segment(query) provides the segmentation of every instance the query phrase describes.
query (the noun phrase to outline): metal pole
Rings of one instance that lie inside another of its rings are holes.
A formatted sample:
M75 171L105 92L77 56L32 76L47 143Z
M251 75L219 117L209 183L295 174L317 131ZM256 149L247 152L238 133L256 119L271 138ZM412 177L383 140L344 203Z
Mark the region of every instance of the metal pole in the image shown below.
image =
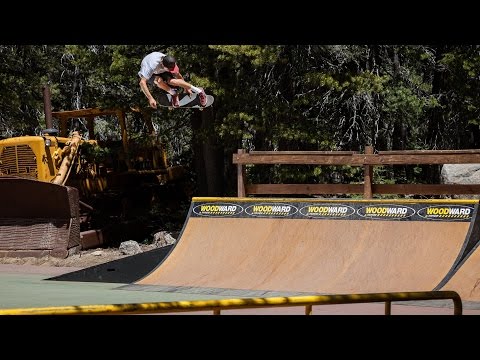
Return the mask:
M391 301L386 301L385 304L385 315L391 315Z
M43 92L44 108L45 118L46 128L50 129L53 128L52 112L51 103L51 94L48 85L44 85L43 88Z

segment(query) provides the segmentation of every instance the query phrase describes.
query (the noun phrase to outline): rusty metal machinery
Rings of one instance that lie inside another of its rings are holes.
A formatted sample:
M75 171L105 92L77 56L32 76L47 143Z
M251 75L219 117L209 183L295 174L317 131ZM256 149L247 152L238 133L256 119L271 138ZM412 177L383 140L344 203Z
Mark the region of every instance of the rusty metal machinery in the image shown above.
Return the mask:
M96 209L87 202L96 195L113 190L124 193L120 203L116 203L113 208L128 207L129 196L138 197L131 189L143 184L164 185L182 178L185 170L180 166L169 166L164 146L153 141L148 148L135 146L128 138L125 111L120 109L102 109L94 108L79 110L56 112L46 111L46 129L38 136L22 136L0 140L0 186L3 204L15 204L15 209L22 209L13 216L11 211L13 207L3 206L0 215L0 255L14 252L18 254L41 255L47 253L62 257L66 256L77 247L91 247L98 246L109 239L99 230L91 227L91 215ZM114 114L119 119L121 143L119 148L102 147L115 156L115 163L107 159L99 160L89 153L103 149L95 139L94 127L96 117ZM82 134L78 131L68 132L68 121L79 117L86 123L87 133ZM58 119L59 130L53 129L52 117ZM148 128L153 132L150 117L145 117ZM106 200L98 200L96 204L102 204ZM55 207L56 211L46 211ZM20 223L22 231L17 230ZM81 242L83 234L86 240Z

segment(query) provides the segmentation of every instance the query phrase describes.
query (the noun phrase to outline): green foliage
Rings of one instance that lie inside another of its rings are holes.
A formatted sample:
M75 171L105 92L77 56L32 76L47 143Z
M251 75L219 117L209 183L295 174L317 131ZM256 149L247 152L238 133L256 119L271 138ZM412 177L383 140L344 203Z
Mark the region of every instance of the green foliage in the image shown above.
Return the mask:
M189 110L173 111L159 109L151 115L159 139L168 145L169 156L183 164L192 165L195 146L210 143L216 146L230 172L235 172L229 156L239 148L254 150L361 150L368 144L380 150L399 149L455 149L480 146L480 81L480 48L474 45L247 45L104 45L0 45L0 137L37 133L45 124L42 94L42 86L48 83L52 96L53 111L93 107L148 108L148 103L138 84L138 72L142 58L151 51L161 51L175 56L182 73L194 85L203 87L216 98L211 117L206 117ZM319 181L333 171L341 174L344 181L357 181L363 176L357 167L307 167L301 169L259 166L249 169L250 179L260 178L271 181L302 180ZM401 176L390 168L377 172L379 181L411 180L428 176L419 168ZM127 118L131 138L137 140L144 138L145 130L141 119L130 113ZM105 134L113 131L108 122L104 124ZM224 182L232 181L226 174Z
M209 45L210 48L219 52L217 59L218 61L222 62L226 61L236 63L236 67L240 67L242 63L238 61L240 57L244 60L250 61L254 66L259 67L266 64L271 64L276 62L280 54L280 49L277 47L253 45Z
M104 161L111 156L112 150L106 147L102 147L97 144L94 144L86 142L82 144L81 151L82 156L86 161L88 163L100 163Z
M53 46L30 46L0 45L0 136L29 135L34 133L40 128L44 126L42 86L54 79L52 68L56 58L60 56L61 47Z

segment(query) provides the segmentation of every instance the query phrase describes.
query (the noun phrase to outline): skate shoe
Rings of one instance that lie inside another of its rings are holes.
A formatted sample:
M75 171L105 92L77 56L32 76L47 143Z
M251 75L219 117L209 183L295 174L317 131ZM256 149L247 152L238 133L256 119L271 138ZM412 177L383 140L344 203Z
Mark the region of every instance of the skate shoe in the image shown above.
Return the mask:
M207 96L203 88L199 88L201 89L201 91L198 95L200 103L201 106L204 107L207 105Z

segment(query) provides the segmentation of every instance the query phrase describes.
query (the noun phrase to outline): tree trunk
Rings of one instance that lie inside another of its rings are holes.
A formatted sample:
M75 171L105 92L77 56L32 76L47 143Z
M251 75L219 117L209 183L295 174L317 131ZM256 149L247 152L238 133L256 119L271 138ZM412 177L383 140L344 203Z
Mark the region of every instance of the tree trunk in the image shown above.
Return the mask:
M214 118L213 108L209 107L201 111L196 111L192 116L193 142L194 164L197 180L196 196L224 196L223 161L223 148L217 145L215 133L213 128Z
M440 62L448 50L446 46L437 46L435 50L435 65L432 83L432 94L437 97L441 106L432 109L427 119L427 126L426 141L430 150L438 149L438 146L441 150L443 146L442 139L442 130L445 124L444 113L441 107L445 106L447 102L446 96L445 81L447 75L444 68L441 66ZM431 166L423 166L426 183L438 183L440 180L440 166L429 165Z

